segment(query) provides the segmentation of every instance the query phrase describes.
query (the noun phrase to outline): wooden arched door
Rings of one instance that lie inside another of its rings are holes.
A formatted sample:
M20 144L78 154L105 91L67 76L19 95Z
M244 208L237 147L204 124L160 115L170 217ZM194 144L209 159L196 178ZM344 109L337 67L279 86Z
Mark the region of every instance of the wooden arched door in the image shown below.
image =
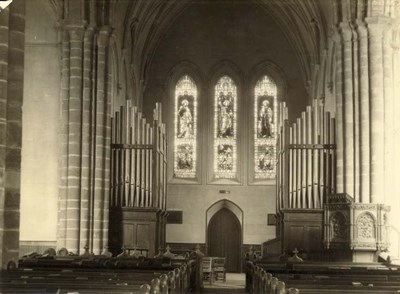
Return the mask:
M241 272L241 244L242 232L240 223L236 216L229 210L225 208L223 208L216 213L211 219L209 223L207 232L208 238L208 255L218 257L226 257L226 268L228 272Z

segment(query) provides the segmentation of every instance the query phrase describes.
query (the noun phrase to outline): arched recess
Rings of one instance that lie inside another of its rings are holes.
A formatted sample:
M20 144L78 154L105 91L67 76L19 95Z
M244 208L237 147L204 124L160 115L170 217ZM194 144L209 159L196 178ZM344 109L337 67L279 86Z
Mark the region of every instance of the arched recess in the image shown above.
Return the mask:
M208 125L207 132L207 140L205 146L210 146L204 149L203 156L208 159L207 179L207 183L212 184L220 184L239 185L243 184L243 167L246 166L243 144L247 139L247 135L240 126L246 121L243 109L244 101L244 81L243 74L236 64L229 60L223 60L212 67L208 74L210 78L208 85L208 112L207 121ZM215 113L217 110L215 106L215 92L217 83L224 77L229 77L233 82L236 88L236 131L236 157L232 160L236 160L236 170L235 175L229 178L217 178L215 175L214 164L217 159L215 156L215 142L214 133L216 132L215 127ZM212 148L212 153L210 152L210 148Z
M166 119L167 124L170 129L168 133L169 146L168 151L168 163L174 163L175 142L174 138L175 132L174 133L175 121L175 91L177 83L182 77L187 76L193 81L197 89L197 114L196 114L198 123L205 115L206 105L204 95L204 75L199 67L195 64L189 61L183 61L173 67L168 74L169 78L166 84L166 89L168 89L168 98L165 107L167 115ZM192 178L182 178L174 177L174 164L168 164L168 179L169 183L178 184L202 184L202 167L205 163L200 159L204 156L197 156L196 161L196 165L195 176ZM204 124L197 123L196 142L196 154L201 155L203 143Z
M243 212L241 208L233 202L227 199L223 199L212 204L206 211L206 242L207 254L211 256L226 257L226 267L228 271L235 272L240 272L242 267L242 258L243 232Z
M228 208L231 212L235 214L239 221L241 226L243 227L243 218L244 218L243 214L243 210L235 203L227 199L223 199L216 202L209 207L206 211L206 226L208 226L210 219L220 210L224 208Z
M275 185L275 178L260 178L256 176L255 168L256 166L257 156L255 139L256 129L255 122L257 118L256 108L258 110L256 103L255 88L260 79L266 76L276 85L276 98L275 100L277 104L284 101L286 102L287 92L287 79L285 74L281 68L271 61L266 60L261 62L251 69L249 73L248 83L248 87L246 95L248 102L243 106L247 109L243 110L248 114L248 133L249 135L247 153L244 157L249 158L248 169L248 184L253 185ZM274 123L276 126L279 119L278 105L273 105L275 109L274 112ZM275 144L273 148L275 149Z

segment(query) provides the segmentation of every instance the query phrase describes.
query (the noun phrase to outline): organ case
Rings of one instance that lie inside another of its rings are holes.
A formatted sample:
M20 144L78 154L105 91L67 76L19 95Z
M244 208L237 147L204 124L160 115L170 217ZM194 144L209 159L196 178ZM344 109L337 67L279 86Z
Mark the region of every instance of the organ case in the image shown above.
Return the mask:
M324 226L324 204L329 194L335 193L335 120L331 117L329 112L325 112L322 104L316 98L312 106L308 106L301 116L291 125L288 119L288 111L284 102L280 104L280 119L279 123L280 129L277 140L277 234L282 252L290 253L296 248L303 252L311 254L320 253L324 250L323 246Z
M136 107L131 107L129 100L115 115L112 121L110 204L110 218L109 241L110 248L115 254L120 252L121 248L137 248L147 252L148 256L154 256L160 246L164 246L167 211L166 213L166 155L167 147L165 132L165 125L162 121L162 113L161 104L157 103L154 112L152 124L148 123L142 114Z

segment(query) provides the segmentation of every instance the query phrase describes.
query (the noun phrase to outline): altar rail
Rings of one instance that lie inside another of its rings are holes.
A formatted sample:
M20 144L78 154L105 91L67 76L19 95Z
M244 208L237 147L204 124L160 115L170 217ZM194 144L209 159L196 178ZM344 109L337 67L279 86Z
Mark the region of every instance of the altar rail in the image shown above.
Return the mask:
M328 195L335 192L336 167L335 166L335 119L331 117L330 113L324 111L324 107L315 99L313 105L308 107L291 126L288 119L288 110L284 102L280 104L280 121L279 132L277 140L277 210L292 208L322 209Z
M121 107L112 120L111 165L111 197L110 201L111 207L135 207L166 209L166 156L167 146L165 132L165 125L162 121L162 111L160 103L156 103L152 124L148 123L141 112L138 111L137 107L132 107L129 100L126 105Z

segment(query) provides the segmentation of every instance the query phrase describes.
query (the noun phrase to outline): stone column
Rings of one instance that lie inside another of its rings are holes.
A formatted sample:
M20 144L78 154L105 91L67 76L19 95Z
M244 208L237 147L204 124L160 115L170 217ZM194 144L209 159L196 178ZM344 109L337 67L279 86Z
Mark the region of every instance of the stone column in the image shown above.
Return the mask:
M82 101L82 77L83 47L84 27L81 25L68 25L68 29L70 37L70 62L69 107L68 114L69 118L68 125L68 156L67 199L66 224L67 225L66 244L66 248L73 252L79 252L80 246L79 240L81 227L80 211L81 207L81 183L82 172L81 168L82 156Z
M60 176L59 187L58 216L57 248L66 247L66 231L67 227L66 218L67 205L68 171L68 129L69 95L70 57L69 34L67 30L63 29L62 34L61 61L61 81L60 98L61 102L60 117L60 127L59 172Z
M25 26L25 1L21 0L15 0L6 9L1 12L0 23L0 263L4 269L9 261L17 262L19 250L20 203L20 180L21 158L22 131L23 76L24 66Z
M369 61L370 69L369 73L370 81L370 123L371 161L371 166L370 170L371 176L371 188L370 203L383 203L384 185L384 135L385 131L384 114L383 67L383 52L382 48L383 34L385 23L382 23L382 19L374 17L375 18L366 18L369 32Z
M361 202L360 195L360 135L360 97L359 88L360 84L359 82L360 78L359 73L359 44L358 40L359 38L358 33L353 24L352 25L352 56L353 72L352 76L353 82L353 96L352 94L353 106L354 111L353 114L354 119L353 130L353 142L354 150L353 155L354 159L353 170L353 185L354 201Z
M354 91L353 82L353 53L352 42L353 32L351 27L348 22L340 24L342 40L342 63L343 77L342 75L343 83L343 104L344 110L343 125L344 141L343 145L344 149L344 192L345 192L354 197L354 175L354 101L353 97Z
M61 96L62 101L61 152L59 230L58 247L66 247L70 252L81 253L87 244L90 251L99 254L104 246L107 245L108 233L108 219L110 126L110 98L107 94L108 72L108 48L109 30L105 28L100 30L94 25L88 27L78 21L73 21L64 26Z
M370 116L369 93L369 74L368 41L368 31L364 22L359 21L357 28L359 39L359 85L360 93L359 91L360 115L360 142L359 140L360 151L360 202L365 203L369 203L370 199Z
M108 28L103 28L99 33L97 43L98 47L97 56L97 77L96 100L96 126L95 130L96 136L95 144L96 148L95 155L94 182L95 183L94 190L93 231L93 248L100 249L104 246L107 241L107 234L103 235L105 227L108 227L108 222L104 220L104 214L108 215L109 177L109 169L106 171L106 162L109 161L109 148L110 138L107 139L108 132L106 128L110 128L110 114L109 112L106 91L106 85L108 81L107 76L108 50L109 35L110 35Z
M82 133L82 153L81 168L80 215L80 241L79 248L83 249L87 244L90 248L90 242L91 238L90 234L91 230L91 197L92 191L91 182L91 168L92 138L91 134L92 128L91 124L93 83L92 79L93 71L93 58L94 46L93 42L95 34L95 27L88 27L84 33L83 54L83 66L82 83L83 83L81 123Z
M384 198L382 203L390 203L391 198L396 197L394 193L393 188L399 176L395 174L394 154L398 151L398 146L394 146L394 122L394 115L396 112L394 109L394 99L399 99L399 97L394 98L393 93L394 82L393 79L393 59L392 36L393 31L389 25L384 28L383 43L383 72L384 106L384 122L385 126L384 143L385 152L384 155Z
M336 146L337 144L336 153L336 171L336 191L339 193L343 193L345 188L344 185L344 143L343 139L344 134L343 111L343 72L342 49L342 39L339 31L337 29L334 36L335 44L335 58L336 70L335 74L336 104Z

